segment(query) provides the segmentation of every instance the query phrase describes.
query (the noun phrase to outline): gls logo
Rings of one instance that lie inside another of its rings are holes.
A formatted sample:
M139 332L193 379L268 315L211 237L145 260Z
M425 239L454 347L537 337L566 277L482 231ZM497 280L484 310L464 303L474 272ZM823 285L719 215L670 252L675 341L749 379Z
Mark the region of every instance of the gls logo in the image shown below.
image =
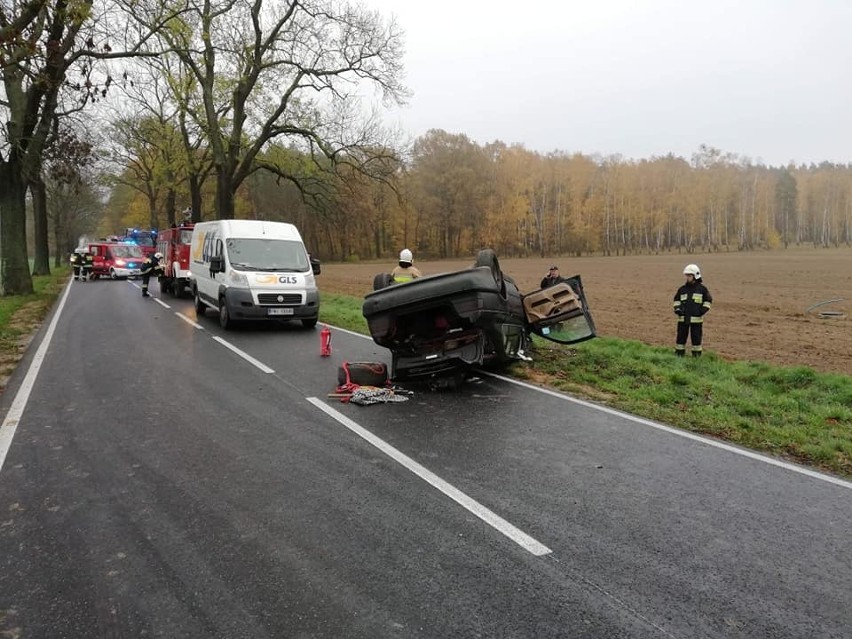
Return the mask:
M278 276L278 282L282 284L297 284L299 279L295 276Z

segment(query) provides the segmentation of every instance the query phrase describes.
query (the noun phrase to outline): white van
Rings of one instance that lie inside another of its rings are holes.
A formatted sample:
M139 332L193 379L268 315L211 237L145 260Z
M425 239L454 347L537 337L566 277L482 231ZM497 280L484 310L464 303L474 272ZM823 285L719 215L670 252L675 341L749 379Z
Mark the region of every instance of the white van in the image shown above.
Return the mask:
M300 320L306 328L312 328L317 324L320 302L315 278L320 272L320 261L310 258L297 227L287 223L255 220L219 220L194 224L190 252L191 285L196 311L200 316L208 306L218 310L220 325L226 330L237 320Z

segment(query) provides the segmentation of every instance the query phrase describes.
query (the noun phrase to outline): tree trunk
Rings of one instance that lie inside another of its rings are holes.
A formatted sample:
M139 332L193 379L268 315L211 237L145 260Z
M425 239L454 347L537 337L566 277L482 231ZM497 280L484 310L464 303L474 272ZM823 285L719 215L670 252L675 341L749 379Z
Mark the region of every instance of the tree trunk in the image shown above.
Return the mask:
M217 173L216 198L215 219L233 219L234 215L234 193L232 177L227 171L220 169Z
M201 182L198 176L195 172L190 172L188 178L190 194L191 221L194 223L201 222L203 218L201 209L202 205Z
M33 214L34 254L33 275L50 275L48 221L46 187L43 180L39 176L30 181L29 186L33 202Z
M175 211L176 201L176 193L173 187L169 187L167 191L165 207L166 208L167 226L172 228L176 223L176 215Z
M0 163L0 295L24 295L33 293L33 286L29 268L26 237L26 197L27 185L22 176L22 169L17 160L13 158Z

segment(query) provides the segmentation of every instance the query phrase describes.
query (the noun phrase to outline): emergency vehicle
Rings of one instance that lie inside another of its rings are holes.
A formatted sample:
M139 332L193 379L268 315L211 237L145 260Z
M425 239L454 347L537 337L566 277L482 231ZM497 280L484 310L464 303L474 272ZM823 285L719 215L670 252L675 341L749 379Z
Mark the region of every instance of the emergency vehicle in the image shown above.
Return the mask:
M164 256L160 263L163 268L163 274L159 279L160 288L162 292L167 292L179 298L190 288L189 280L190 274L190 248L194 224L190 223L181 223L183 224L159 231L157 238L157 250Z
M157 250L157 241L158 233L155 229L143 230L132 228L126 228L123 235L117 239L122 243L130 243L138 245L142 250L146 257L154 254Z
M141 271L141 267L145 257L143 250L136 244L113 242L89 242L87 247L93 258L91 278L96 279L103 276L113 279L121 279L138 276Z

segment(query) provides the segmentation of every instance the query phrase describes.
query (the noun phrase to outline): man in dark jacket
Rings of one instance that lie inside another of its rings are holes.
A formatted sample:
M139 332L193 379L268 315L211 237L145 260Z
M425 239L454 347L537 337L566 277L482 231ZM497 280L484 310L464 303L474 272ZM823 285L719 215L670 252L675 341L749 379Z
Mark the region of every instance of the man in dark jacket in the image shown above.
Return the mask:
M680 357L685 355L687 337L691 338L692 350L692 357L699 357L702 352L703 324L703 317L710 309L712 305L712 297L709 291L703 283L699 267L695 264L688 264L684 269L683 273L686 277L686 282L677 291L674 296L673 307L674 312L678 317L675 354Z
M552 265L549 270L548 274L543 278L540 284L540 288L545 288L566 280L560 275L558 266Z
M148 290L149 284L149 280L152 275L158 276L163 274L163 268L160 264L160 261L163 257L162 253L158 252L153 255L153 256L146 258L141 267L142 287L142 297L150 297Z

